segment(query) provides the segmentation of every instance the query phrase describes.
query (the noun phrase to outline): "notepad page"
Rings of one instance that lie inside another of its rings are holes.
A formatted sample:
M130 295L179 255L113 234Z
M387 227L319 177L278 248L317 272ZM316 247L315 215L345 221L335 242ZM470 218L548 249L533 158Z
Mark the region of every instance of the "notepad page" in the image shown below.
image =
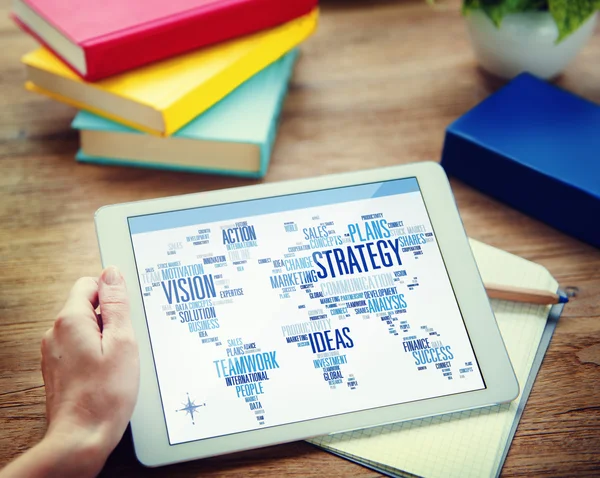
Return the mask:
M393 474L400 475L411 474L428 477L483 477L496 475L521 398L521 394L512 403L363 430L319 437L310 442L343 456L372 465ZM522 391L532 365L547 319L550 307L512 302L492 300L492 307ZM556 292L558 284L545 267L471 239L471 245L482 279L486 282L552 291Z

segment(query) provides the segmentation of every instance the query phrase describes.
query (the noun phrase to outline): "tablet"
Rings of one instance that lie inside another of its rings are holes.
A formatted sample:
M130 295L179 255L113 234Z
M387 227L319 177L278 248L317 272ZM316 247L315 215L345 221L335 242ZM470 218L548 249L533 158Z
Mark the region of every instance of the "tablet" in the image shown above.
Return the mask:
M126 279L131 300L133 326L140 346L141 390L131 422L136 455L146 466L156 466L339 432L510 401L518 395L518 385L466 237L445 173L433 162L244 187L103 207L95 215L103 265L118 265Z

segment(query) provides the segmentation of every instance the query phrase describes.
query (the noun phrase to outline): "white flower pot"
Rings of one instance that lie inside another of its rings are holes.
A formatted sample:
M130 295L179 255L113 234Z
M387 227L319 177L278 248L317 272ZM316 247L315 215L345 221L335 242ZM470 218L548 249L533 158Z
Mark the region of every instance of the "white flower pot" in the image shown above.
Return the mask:
M470 11L465 17L477 60L484 69L498 76L509 79L525 71L545 79L551 78L559 74L576 55L593 34L597 19L597 12L593 15L578 29L557 44L558 28L549 12L526 12L507 15L503 19L499 29L493 23L482 11Z

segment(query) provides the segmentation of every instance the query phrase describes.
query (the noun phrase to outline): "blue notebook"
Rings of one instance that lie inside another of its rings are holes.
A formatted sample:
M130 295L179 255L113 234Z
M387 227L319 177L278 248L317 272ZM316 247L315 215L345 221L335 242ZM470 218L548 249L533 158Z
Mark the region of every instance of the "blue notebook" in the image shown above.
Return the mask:
M600 248L600 175L600 106L528 74L521 74L503 88L479 104L448 127L441 163L447 173L537 219Z
M85 111L79 111L72 124L73 128L80 130L81 148L75 157L79 162L175 170L204 173L233 175L249 177L263 177L266 173L275 139L279 116L298 53L296 49L289 53L251 78L210 109L196 118L170 137L160 137L144 133Z

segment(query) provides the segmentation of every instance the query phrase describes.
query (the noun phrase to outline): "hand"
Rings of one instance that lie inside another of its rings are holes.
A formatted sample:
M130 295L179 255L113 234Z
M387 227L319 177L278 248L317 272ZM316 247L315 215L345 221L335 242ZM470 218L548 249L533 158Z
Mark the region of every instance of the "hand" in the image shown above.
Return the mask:
M124 280L116 268L106 268L99 280L91 278L81 278L75 284L65 305L59 314L52 328L48 330L42 342L42 371L46 388L46 404L49 438L70 441L74 436L91 446L104 460L119 442L131 417L137 397L139 382L139 363L138 352L129 315L129 304ZM95 311L99 304L101 315L97 315Z
M5 468L0 475L4 476L95 476L101 469L106 459L122 437L133 411L139 387L139 363L138 352L129 315L129 305L124 280L116 268L110 267L105 270L99 279L87 277L79 279L72 288L69 297L51 329L47 331L42 341L42 370L46 391L46 410L48 426L46 436L38 445ZM99 305L100 315L95 312Z

